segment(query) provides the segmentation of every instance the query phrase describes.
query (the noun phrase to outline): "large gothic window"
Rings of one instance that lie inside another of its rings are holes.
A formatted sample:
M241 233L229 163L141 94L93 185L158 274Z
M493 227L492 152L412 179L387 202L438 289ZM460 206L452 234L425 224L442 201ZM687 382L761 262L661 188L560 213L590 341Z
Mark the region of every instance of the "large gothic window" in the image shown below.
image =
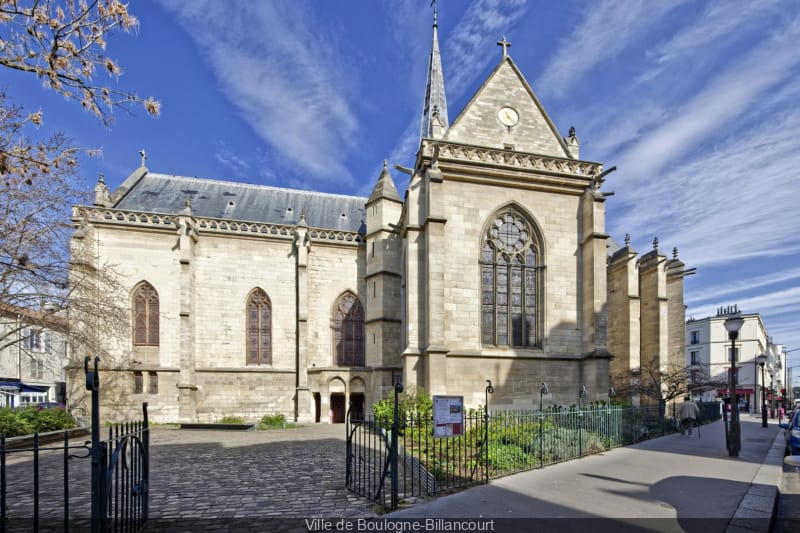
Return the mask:
M135 346L159 346L159 299L158 294L151 284L144 282L135 289L133 300L133 315L134 330L133 334Z
M540 312L538 303L541 287L540 272L542 264L537 241L531 224L514 209L507 209L497 213L483 238L480 261L482 298L482 343L488 345L523 347L540 346Z
M263 290L257 289L250 296L247 303L247 364L258 365L271 365L271 304L269 298Z
M363 307L356 296L350 292L346 292L339 299L334 310L334 340L335 362L337 366L365 366L365 358L364 333L365 328Z

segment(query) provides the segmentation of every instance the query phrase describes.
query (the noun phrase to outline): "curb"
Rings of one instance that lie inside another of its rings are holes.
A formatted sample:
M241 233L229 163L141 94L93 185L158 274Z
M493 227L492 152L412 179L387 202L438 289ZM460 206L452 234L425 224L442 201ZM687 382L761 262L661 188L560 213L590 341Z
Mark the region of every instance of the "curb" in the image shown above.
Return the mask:
M742 499L736 512L730 521L726 529L726 533L741 533L770 532L775 519L779 489L781 480L785 443L784 433L779 430L761 466L754 477L748 490Z

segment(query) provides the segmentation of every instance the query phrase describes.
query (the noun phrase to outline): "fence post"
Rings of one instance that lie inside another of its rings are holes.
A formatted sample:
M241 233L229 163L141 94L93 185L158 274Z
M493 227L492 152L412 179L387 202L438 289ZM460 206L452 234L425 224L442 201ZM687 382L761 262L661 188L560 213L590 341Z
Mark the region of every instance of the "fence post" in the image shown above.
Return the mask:
M582 404L582 400L587 394L587 390L585 385L582 385L580 391L579 390L578 419L579 453L579 457L583 457L582 436L582 428L583 424L582 421L583 417Z
M390 460L391 476L391 508L393 511L398 509L399 505L398 490L398 445L399 423L399 409L398 405L399 399L399 394L404 391L402 383L397 383L395 386L394 405L393 420L391 435Z
M145 453L145 457L143 467L143 491L142 514L143 521L147 521L149 514L149 470L150 462L149 445L150 441L148 411L148 403L143 401L143 422L142 441Z
M99 376L98 371L99 357L94 358L93 371L89 368L90 359L87 355L84 362L85 378L85 388L92 392L91 435L91 533L102 533L105 529L105 519L107 507L107 494L103 489L105 485L105 471L107 464L107 455L104 446L100 439L99 408Z
M486 380L488 384L485 389L485 398L484 421L484 451L485 473L485 483L489 483L489 418L489 394L493 394L493 388L490 380Z
M540 467L544 467L543 438L543 425L545 417L543 411L543 396L549 394L549 389L547 383L543 382L540 390L539 419L539 455Z

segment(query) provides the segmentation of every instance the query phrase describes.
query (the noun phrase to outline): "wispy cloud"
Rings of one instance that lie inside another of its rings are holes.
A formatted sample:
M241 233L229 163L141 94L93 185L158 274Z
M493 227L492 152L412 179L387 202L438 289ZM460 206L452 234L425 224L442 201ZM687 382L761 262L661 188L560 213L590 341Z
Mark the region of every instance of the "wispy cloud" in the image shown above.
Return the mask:
M745 35L747 28L763 24L764 17L776 12L777 2L766 0L759 2L748 0L733 0L723 3L712 2L700 16L696 18L694 23L681 28L666 42L648 51L656 65L655 70L641 75L645 78L654 77L663 64L673 64L684 59L702 60L702 56L698 59L698 51L707 48L719 50L723 47L721 43L733 41Z
M460 20L456 23L454 32L449 35L447 41L442 44L443 61L447 61L443 67L446 77L446 90L448 95L459 96L470 86L476 84L477 76L493 62L499 62L498 56L486 52L505 34L510 34L523 19L524 14L528 8L528 0L474 0L470 5Z
M800 267L796 267L749 278L748 280L727 281L724 283L704 287L701 292L690 294L686 299L686 304L690 306L694 306L701 303L713 303L717 304L722 298L732 295L743 293L743 292L798 279L800 279Z
M800 24L794 19L784 30L756 48L752 53L733 63L725 73L710 84L659 126L642 137L640 141L622 156L620 164L635 169L640 175L650 175L660 170L669 163L677 160L699 142L715 132L724 131L724 127L731 121L746 112L758 96L773 87L787 76L791 68L800 61L800 55L795 52L793 44L800 38Z
M767 313L772 314L786 313L789 312L796 313L800 312L800 286L796 286L743 299L737 301L738 308L745 313L750 312L759 312L765 317ZM715 305L707 305L695 307L690 307L687 314L696 318L700 318L708 316L714 316L720 304Z
M338 38L327 25L316 22L314 12L303 2L257 2L239 3L234 10L226 3L204 0L185 2L164 0L164 5L173 12L192 38L214 74L221 89L242 117L263 141L285 158L285 167L301 169L319 181L353 181L343 159L351 148L356 122L352 81L342 63L344 55L337 52Z
M609 225L616 231L633 231L637 228L646 228L667 242L680 243L682 256L689 257L693 266L720 264L733 260L791 254L800 251L795 235L796 225L789 224L780 214L792 212L797 194L796 170L800 164L795 141L787 132L800 129L800 113L794 104L800 97L800 84L790 76L800 59L792 44L800 38L800 23L795 19L788 22L746 56L736 60L697 95L664 117L658 127L643 133L615 160L622 172L612 177L612 186L620 188L615 207L620 210ZM632 108L629 113L635 116L640 108Z
M624 50L636 43L641 36L659 23L659 19L667 12L679 6L683 2L652 2L641 0L630 0L625 2L605 1L587 3L588 14L561 43L556 54L534 85L542 96L563 94L569 90L573 84L588 76L590 72L600 64L614 58Z
M251 167L249 163L238 156L235 152L231 150L223 140L219 140L217 143L217 149L214 157L221 163L228 168L237 176L246 175Z

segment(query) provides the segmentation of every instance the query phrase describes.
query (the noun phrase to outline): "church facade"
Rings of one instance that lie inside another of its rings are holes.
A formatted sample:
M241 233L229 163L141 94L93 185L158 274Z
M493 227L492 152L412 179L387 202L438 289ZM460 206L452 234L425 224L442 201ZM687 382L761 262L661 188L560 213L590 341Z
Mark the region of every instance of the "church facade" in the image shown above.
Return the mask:
M393 391L396 382L437 395L463 396L466 407L482 406L488 381L492 383L491 409L527 409L538 405L542 383L549 384L548 404L576 404L580 390L585 390L584 401L607 400L613 371L630 381L643 360L684 359L683 267L676 255L669 262L656 248L641 258L628 245L616 246L605 230L606 197L601 187L605 173L600 163L581 160L575 130L562 137L504 46L501 60L452 124L449 120L435 23L419 145L414 168L402 169L409 184L402 199L386 164L368 198L345 196L151 173L144 162L113 192L99 181L93 206L75 206L73 247L116 266L124 292L118 296L130 315L129 334L107 339L101 364L104 415L128 417L146 400L153 420L161 422L213 422L229 415L254 421L277 412L300 422L343 422L349 405L357 417ZM71 368L70 397L83 395L82 368Z

